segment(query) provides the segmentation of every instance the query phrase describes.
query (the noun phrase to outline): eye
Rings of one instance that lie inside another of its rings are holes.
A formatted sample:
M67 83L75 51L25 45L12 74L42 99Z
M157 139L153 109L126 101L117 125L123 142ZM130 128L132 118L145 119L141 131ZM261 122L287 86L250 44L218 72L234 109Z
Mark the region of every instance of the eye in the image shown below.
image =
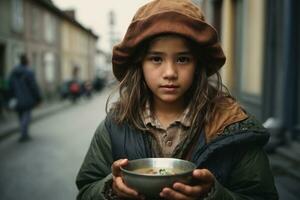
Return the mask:
M154 64L158 64L162 63L162 58L159 56L151 56L150 58L149 56L149 60L153 62Z
M176 62L180 64L186 64L190 62L191 58L187 56L182 56L178 57Z

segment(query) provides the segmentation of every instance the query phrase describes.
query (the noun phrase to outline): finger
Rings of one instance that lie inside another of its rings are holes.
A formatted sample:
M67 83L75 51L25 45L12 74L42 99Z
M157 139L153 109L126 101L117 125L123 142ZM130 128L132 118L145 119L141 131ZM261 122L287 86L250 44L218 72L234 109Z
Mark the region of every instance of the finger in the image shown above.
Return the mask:
M120 198L128 198L128 195L124 193L118 189L115 182L114 181L112 187L115 194Z
M138 192L130 188L124 183L122 178L120 177L115 177L114 179L114 183L115 189L120 195L121 193L123 197L138 198L139 198L139 196Z
M112 174L115 176L119 176L120 174L120 167L123 166L127 165L128 161L128 159L121 159L119 160L118 160L114 162L113 163L111 169L112 167Z
M193 200L197 199L195 197L191 197L174 190L170 188L165 188L161 191L160 195L162 198L170 200Z
M128 194L124 193L121 191L114 189L114 193L121 199L141 199L139 200L145 199L143 197L139 196L135 197L137 196L132 196Z
M193 176L194 178L199 180L204 183L207 183L212 184L214 181L214 176L209 170L205 169L197 169L193 171Z
M196 181L195 180L195 185L200 185L201 187L201 191L200 193L205 196L206 196L209 191L211 190L215 183L215 179L214 175L209 171L210 170L204 169L193 170L193 177L194 177Z
M203 194L206 194L206 190L203 186L199 185L192 186L183 184L178 182L173 185L174 190L175 190L186 195L187 196L196 197L203 196Z

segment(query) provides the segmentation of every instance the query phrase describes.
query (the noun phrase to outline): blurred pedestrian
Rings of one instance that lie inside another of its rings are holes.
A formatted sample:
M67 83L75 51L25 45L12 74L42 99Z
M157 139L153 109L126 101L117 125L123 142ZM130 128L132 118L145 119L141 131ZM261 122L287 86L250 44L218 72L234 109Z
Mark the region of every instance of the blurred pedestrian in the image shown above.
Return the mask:
M90 80L86 80L88 81L83 82L83 90L84 96L88 98L89 100L92 96L93 89L92 82Z
M164 188L158 195L163 199L175 200L180 199L234 199L249 200L259 199L278 200L277 193L267 157L262 146L267 143L269 135L259 122L245 111L223 86L218 70L225 64L225 56L218 40L218 35L215 29L205 21L202 11L189 0L154 0L139 9L133 19L122 42L113 49L112 61L114 75L120 81L119 88L119 97L110 109L106 118L97 129L88 152L77 177L77 185L79 189L78 200L105 199L143 199L142 194L126 185L122 177L120 167L127 165L129 160L151 157L171 157L189 160L195 163L197 167L193 172L193 185L176 182L170 187Z
M20 64L14 67L10 75L9 80L9 86L11 98L9 104L10 108L16 111L18 115L20 124L20 128L21 136L19 140L20 142L30 140L29 131L29 127L31 119L31 112L34 107L38 105L41 101L41 97L38 85L37 84L34 73L29 66L29 61L26 55L22 54L20 57Z
M72 78L70 82L69 83L69 90L71 99L73 103L76 103L78 98L79 98L82 92L82 87L83 87L81 82L79 78L80 68L77 66L75 66L72 70Z
M102 90L102 89L105 85L105 79L101 77L98 75L94 78L93 83L93 89L98 92Z

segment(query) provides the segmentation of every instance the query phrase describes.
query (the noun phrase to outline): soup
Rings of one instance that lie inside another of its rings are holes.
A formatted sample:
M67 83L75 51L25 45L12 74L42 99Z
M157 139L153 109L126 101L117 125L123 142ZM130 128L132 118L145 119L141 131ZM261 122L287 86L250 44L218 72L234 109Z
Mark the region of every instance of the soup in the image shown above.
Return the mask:
M148 167L146 168L142 168L134 170L133 171L140 174L159 175L173 175L183 172L182 170L174 168L156 168Z

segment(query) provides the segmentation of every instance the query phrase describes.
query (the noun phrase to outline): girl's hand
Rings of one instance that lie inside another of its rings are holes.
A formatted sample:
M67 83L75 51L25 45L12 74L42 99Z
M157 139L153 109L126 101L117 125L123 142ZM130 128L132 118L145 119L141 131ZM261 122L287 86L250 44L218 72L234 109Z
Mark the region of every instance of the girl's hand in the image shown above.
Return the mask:
M137 191L134 190L125 185L121 176L121 172L120 167L122 166L126 166L128 163L128 159L122 159L115 161L112 165L113 184L113 190L115 194L119 197L123 198L136 199L143 199L143 197L138 194Z
M193 178L195 179L196 185L190 186L191 185L186 185L178 182L173 184L173 188L164 188L160 194L160 196L166 199L175 200L195 200L200 198L198 197L202 197L202 198L206 197L209 192L214 185L214 176L209 170L205 169L197 169L193 171Z

